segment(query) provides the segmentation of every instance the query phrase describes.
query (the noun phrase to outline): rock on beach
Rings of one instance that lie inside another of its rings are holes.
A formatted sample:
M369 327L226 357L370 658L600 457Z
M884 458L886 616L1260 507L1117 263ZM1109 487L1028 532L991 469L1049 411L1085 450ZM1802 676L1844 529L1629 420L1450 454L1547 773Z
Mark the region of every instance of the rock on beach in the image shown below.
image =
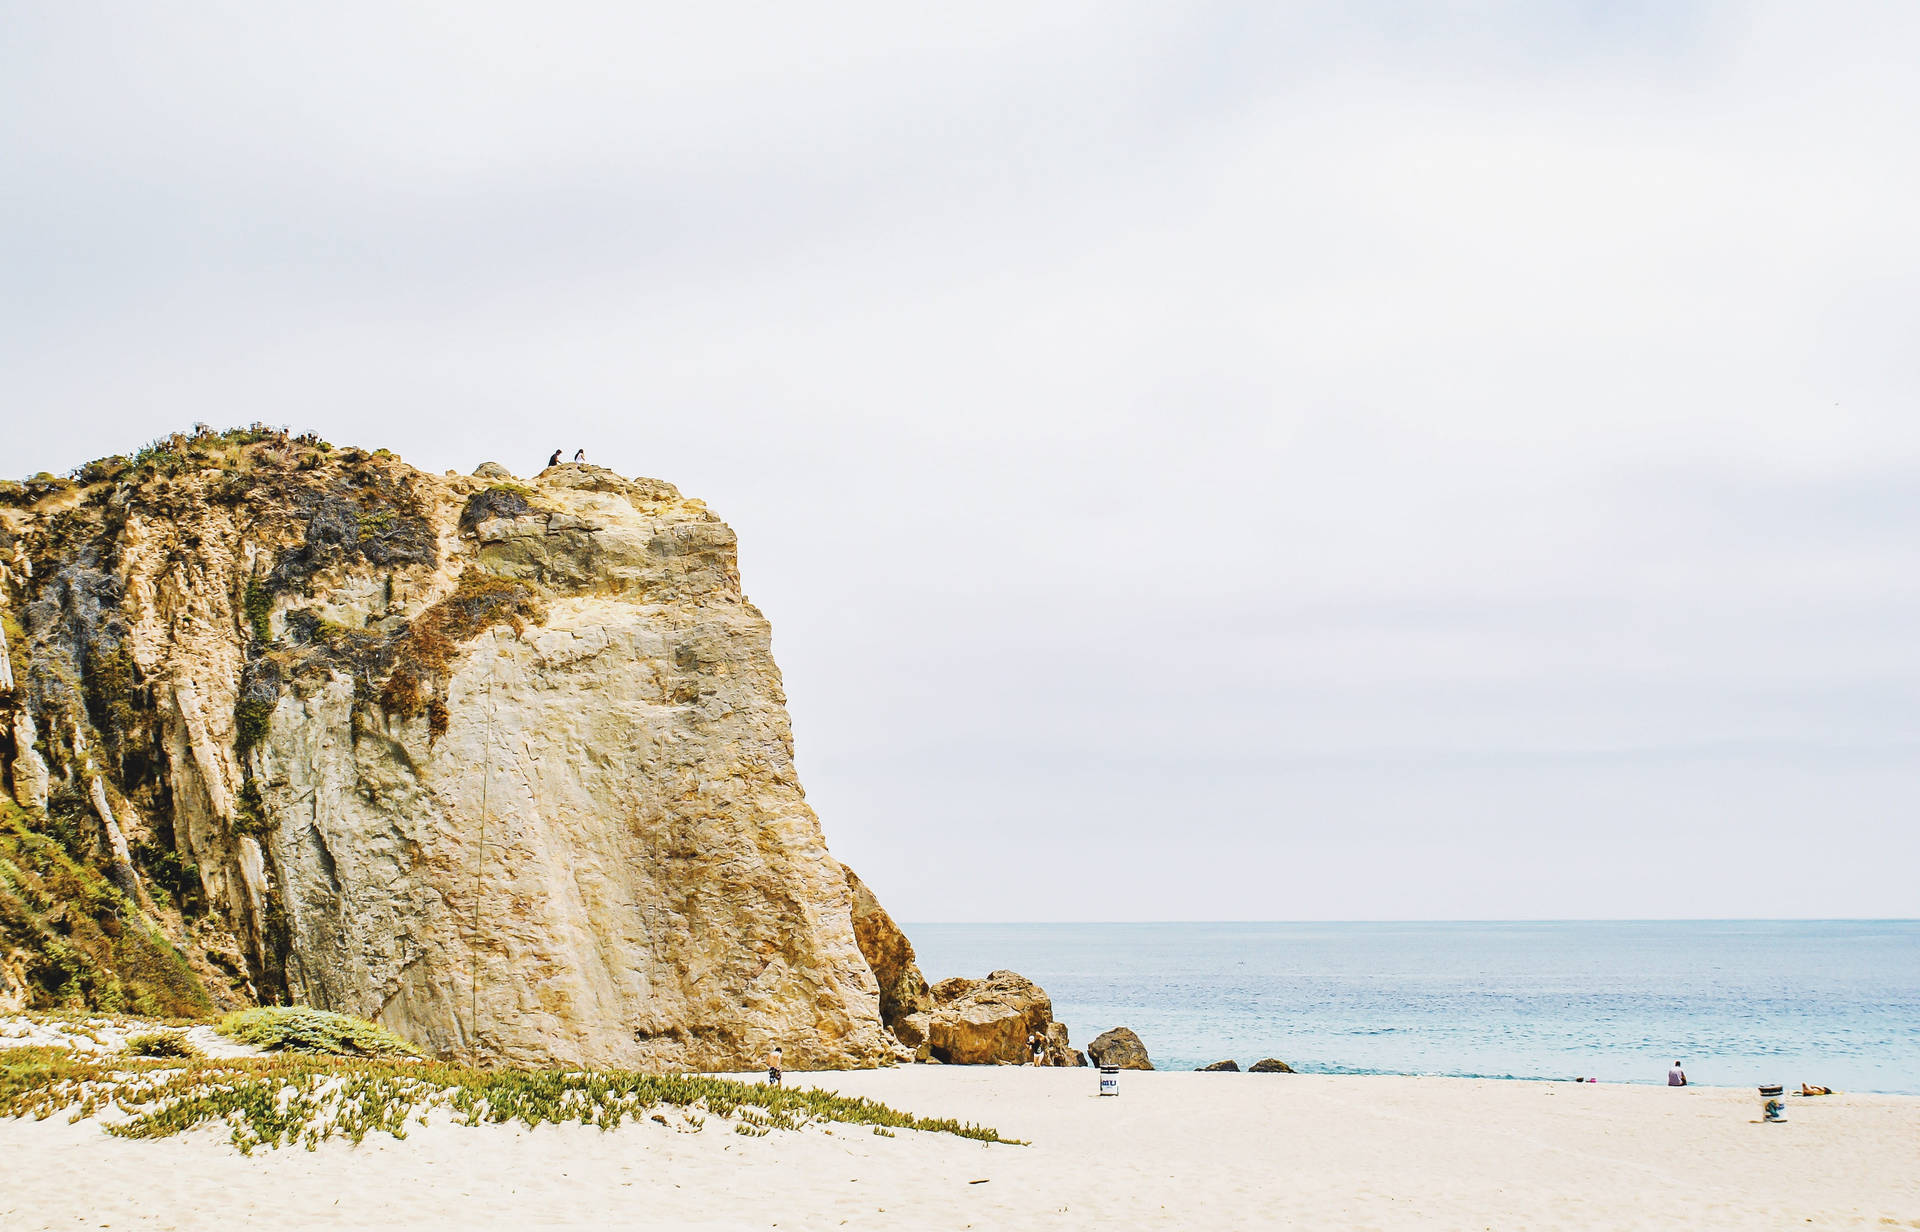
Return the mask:
M1125 1027L1116 1027L1095 1038L1087 1047L1087 1054L1095 1065L1135 1070L1150 1070L1154 1068L1144 1045L1135 1032Z

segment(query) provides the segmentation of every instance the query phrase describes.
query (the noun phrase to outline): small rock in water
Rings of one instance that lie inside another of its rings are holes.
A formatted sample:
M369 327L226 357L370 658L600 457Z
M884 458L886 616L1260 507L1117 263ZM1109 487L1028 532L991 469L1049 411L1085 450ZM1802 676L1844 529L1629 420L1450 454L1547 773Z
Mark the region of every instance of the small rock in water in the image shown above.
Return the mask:
M1255 1073L1296 1073L1286 1062L1273 1058L1267 1058L1251 1066L1248 1072Z
M1220 1061L1201 1067L1197 1067L1195 1072L1241 1072L1236 1060L1229 1059Z

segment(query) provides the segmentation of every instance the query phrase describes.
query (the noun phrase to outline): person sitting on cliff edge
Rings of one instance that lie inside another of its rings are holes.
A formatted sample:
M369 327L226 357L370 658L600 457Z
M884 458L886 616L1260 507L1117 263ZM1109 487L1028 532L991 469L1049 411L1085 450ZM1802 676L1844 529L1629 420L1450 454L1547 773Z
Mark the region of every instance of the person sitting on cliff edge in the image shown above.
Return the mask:
M547 464L548 467L556 466L561 463L562 453L562 449L556 449L551 456Z

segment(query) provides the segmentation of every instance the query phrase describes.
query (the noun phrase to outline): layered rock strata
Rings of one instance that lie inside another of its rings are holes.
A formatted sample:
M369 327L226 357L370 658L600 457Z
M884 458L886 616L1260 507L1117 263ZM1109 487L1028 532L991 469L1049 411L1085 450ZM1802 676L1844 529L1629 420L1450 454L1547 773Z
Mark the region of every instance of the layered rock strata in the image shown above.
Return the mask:
M39 829L52 833L121 888L123 913L164 934L214 1004L288 999L368 1017L440 1054L478 1059L706 1069L749 1066L778 1042L792 1067L867 1065L893 1057L882 1008L913 1005L915 984L885 960L878 981L856 934L856 883L830 855L800 786L768 622L741 591L732 530L669 484L582 465L552 467L533 479L425 475L398 460L261 429L168 438L136 456L0 489L0 613L7 671L0 684L0 757L10 791ZM51 1003L73 998L14 968L0 968L10 1002Z

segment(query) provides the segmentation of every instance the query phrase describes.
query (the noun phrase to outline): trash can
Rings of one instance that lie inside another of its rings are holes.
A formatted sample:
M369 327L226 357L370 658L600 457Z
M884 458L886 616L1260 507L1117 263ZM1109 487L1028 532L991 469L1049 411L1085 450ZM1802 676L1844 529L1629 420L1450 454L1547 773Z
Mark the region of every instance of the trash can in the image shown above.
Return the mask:
M1763 1085L1758 1088L1763 1108L1763 1122L1771 1124L1778 1123L1785 1123L1787 1119L1786 1104L1782 1085Z
M1118 1084L1119 1068L1115 1066L1099 1066L1099 1096L1118 1096Z

